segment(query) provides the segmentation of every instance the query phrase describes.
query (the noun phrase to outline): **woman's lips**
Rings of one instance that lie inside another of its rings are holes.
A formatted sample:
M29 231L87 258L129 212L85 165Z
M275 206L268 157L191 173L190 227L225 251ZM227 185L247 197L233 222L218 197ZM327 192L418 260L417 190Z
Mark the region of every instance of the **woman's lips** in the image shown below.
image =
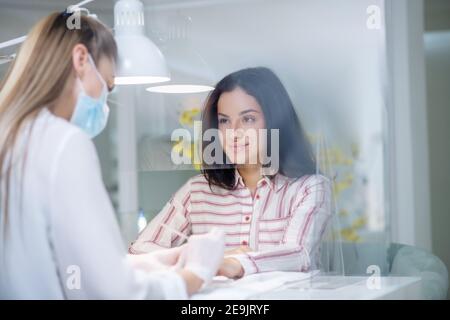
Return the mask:
M234 144L230 146L236 148L247 146L250 144L248 143L244 143L246 144Z
M230 148L236 151L238 151L248 147L249 145L249 143L242 145L231 145Z

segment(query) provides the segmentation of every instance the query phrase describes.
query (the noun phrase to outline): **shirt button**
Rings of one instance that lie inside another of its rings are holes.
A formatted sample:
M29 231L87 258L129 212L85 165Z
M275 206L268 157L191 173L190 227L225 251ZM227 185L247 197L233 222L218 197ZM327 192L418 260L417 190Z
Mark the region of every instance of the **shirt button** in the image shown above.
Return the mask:
M244 239L241 243L242 245L247 246L248 244L249 243L245 240Z
M246 222L249 222L251 220L251 216L246 216L245 219Z
M256 199L260 199L260 196L258 195L256 195Z

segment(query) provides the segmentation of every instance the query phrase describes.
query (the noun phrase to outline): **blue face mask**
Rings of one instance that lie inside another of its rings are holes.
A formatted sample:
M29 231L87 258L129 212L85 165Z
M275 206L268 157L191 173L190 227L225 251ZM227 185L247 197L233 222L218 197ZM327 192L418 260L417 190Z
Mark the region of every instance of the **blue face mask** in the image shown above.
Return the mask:
M77 98L77 102L73 113L70 122L81 128L83 130L92 138L98 135L106 126L109 114L109 108L106 103L108 94L107 86L103 78L99 73L90 55L89 56L89 60L94 68L97 75L102 84L102 90L101 95L97 98L93 98L86 93L80 79L78 79L80 86L80 91Z

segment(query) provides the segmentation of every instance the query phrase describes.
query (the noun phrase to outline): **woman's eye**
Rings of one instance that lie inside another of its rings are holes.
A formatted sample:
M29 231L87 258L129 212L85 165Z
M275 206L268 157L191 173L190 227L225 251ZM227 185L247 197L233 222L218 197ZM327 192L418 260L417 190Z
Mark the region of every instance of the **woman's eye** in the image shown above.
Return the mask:
M220 119L219 120L219 124L226 124L228 121L228 119L222 118Z
M255 122L256 118L255 120L255 117L244 117L244 122L247 123L251 123Z

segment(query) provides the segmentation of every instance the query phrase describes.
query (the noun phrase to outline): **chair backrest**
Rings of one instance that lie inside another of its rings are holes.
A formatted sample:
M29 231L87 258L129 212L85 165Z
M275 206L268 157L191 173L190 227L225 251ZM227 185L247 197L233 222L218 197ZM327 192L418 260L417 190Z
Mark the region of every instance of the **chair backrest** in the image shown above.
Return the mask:
M425 299L446 299L448 290L448 271L445 265L438 257L423 249L407 245L397 245L396 252L391 263L390 274L398 276L417 276L422 278L422 294Z
M421 277L422 281L422 294L424 299L446 299L448 288L448 271L444 263L436 256L426 250L411 246L395 243L388 245L380 243L359 243L342 242L333 244L333 246L341 248L344 270L343 274L350 276L370 276L376 270L383 276L391 275L394 276L414 276ZM328 250L321 250L321 258L322 270L333 270L337 264L333 259L338 255L330 255ZM330 245L323 243L325 248Z
M373 274L375 269L382 276L389 275L389 270L388 251L386 246L379 243L364 243L342 242L338 242L333 244L334 247L340 247L340 251L342 252L343 270L342 274L350 276L367 276ZM325 250L321 249L321 263L323 271L324 269L335 270L338 263L329 257L332 256L335 260L340 258L337 254L331 255ZM321 245L326 248L330 246L327 242Z

